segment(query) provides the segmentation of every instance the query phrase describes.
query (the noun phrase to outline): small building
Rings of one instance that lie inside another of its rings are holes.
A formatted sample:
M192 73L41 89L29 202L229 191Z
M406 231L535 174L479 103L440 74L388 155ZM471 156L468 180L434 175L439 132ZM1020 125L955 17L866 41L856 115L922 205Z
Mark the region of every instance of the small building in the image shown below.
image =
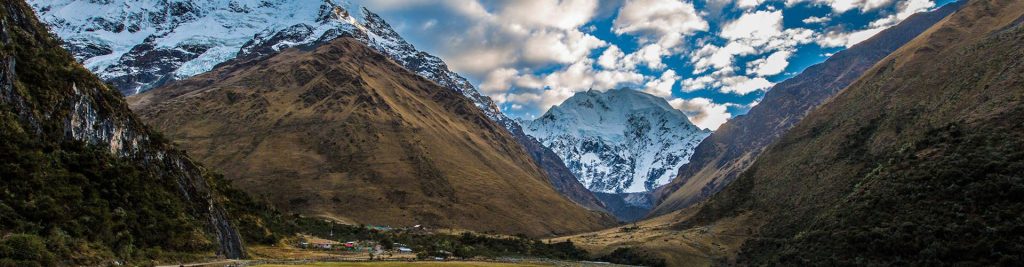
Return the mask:
M340 249L343 247L342 243L336 241L309 236L303 236L304 241L299 242L299 246L303 248L312 249L331 250Z

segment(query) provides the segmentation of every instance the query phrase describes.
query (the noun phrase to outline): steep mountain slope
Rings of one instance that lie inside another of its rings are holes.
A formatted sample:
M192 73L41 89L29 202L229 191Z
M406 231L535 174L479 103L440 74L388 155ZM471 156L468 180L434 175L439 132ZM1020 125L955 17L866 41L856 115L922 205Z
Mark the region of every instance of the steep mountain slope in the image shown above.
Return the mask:
M605 211L604 204L600 201L578 181L576 176L567 168L560 157L551 150L543 145L536 139L524 133L521 125L501 112L490 98L481 94L467 79L450 70L440 58L418 50L406 41L385 21L377 15L363 8L365 28L373 38L359 38L368 40L370 46L381 52L409 70L448 89L461 93L471 101L490 119L505 128L525 149L546 174L552 184L561 193L580 205L592 210Z
M217 179L140 122L130 111L120 95L74 61L36 18L29 6L22 1L4 1L0 6L0 141L0 224L0 264L13 266L52 265L107 265L111 259L129 260L162 256L162 252L205 254L217 253L232 258L243 257L242 241L225 212L215 184Z
M542 167L558 190L580 204L591 209L603 210L602 204L576 180L556 155L536 140L524 134L518 124L501 113L491 99L481 94L464 78L449 70L445 63L437 57L418 50L402 38L381 18L370 11L342 0L277 0L249 1L227 0L137 1L115 0L102 1L82 0L29 0L40 15L65 41L65 45L79 60L128 96L174 81L187 78L210 70L216 65L235 58L251 58L268 55L290 47L315 47L343 35L354 37L415 73L466 96L492 120L505 127Z
M611 222L610 218L584 209L558 194L523 149L503 128L490 120L465 97L408 71L356 39L344 37L310 50L291 49L269 56L231 62L205 74L129 98L142 117L166 132L202 161L223 170L241 188L265 197L279 206L290 210L350 219L360 223L405 226L420 224L436 227L454 227L482 231L544 235L598 228Z
M566 164L588 189L599 192L644 192L666 183L676 175L674 171L687 162L695 146L711 132L693 126L682 112L671 107L664 99L632 89L619 89L602 92L593 90L578 93L561 104L550 109L542 116L527 123L525 131L535 137L561 157Z
M710 225L739 216L751 216L766 223L744 246L739 259L743 265L1014 265L1024 260L1023 231L1024 197L1024 83L1024 0L973 0L874 66L860 79L810 114L767 150L736 181L710 199L694 218L676 227Z
M749 167L766 147L777 140L810 111L856 80L865 71L877 62L946 16L959 8L961 4L953 3L936 10L913 15L897 25L881 32L869 39L846 50L837 53L824 62L810 67L800 74L776 85L768 91L760 104L750 110L747 114L728 121L697 146L689 162L679 169L679 175L670 183L656 190L655 195L658 205L652 212L652 217L683 208L705 199L723 188Z

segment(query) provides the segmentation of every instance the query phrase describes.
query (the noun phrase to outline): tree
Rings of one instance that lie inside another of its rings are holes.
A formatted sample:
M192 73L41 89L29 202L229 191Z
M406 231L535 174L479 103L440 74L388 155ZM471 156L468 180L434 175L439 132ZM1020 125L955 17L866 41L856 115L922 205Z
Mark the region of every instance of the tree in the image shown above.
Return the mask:
M463 259L467 259L475 257L476 255L474 247L465 245L461 245L463 246L458 246L453 252L453 256Z

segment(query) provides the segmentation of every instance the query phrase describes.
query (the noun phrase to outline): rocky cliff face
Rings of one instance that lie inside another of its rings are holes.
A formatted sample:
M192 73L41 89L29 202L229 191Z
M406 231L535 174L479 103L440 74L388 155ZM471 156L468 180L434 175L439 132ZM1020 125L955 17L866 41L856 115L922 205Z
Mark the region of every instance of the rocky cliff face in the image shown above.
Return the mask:
M132 246L143 248L160 245L148 242L147 234L174 238L201 233L197 240L182 241L191 245L166 243L162 247L173 250L200 250L211 245L223 255L232 258L244 257L242 243L220 203L207 172L136 119L119 94L76 63L37 20L28 5L20 1L6 1L0 8L2 19L0 28L0 105L3 116L4 135L8 143L3 155L25 159L25 155L72 155L111 161L91 167L88 162L55 160L51 163L32 161L12 161L5 168L3 187L12 195L29 189L32 197L22 196L19 201L8 202L4 195L5 218L17 218L14 223L5 220L4 231L33 231L19 220L31 224L35 213L18 208L39 209L43 207L20 207L21 201L64 200L54 205L84 205L62 214L44 214L47 227L63 228L73 238L79 238L114 248L113 244L101 236L106 227L114 227L136 243ZM83 217L102 218L110 209L120 216L146 216L150 205L162 207L165 214L150 219L179 216L188 223L166 226L185 233L159 228L167 222L153 223L149 225L115 216L113 225L104 225L103 219L87 226L93 230L79 233L73 226ZM110 205L94 204L87 199L67 197L68 191L51 191L60 188L86 195L94 194ZM44 188L22 187L34 179L42 179ZM66 175L87 179L73 182L66 180ZM31 164L54 164L40 169L31 168ZM104 183L102 188L92 187L96 183ZM111 172L105 172L109 168L121 168ZM105 174L93 178L96 171ZM125 206L114 205L126 200ZM166 196L155 200L147 197ZM161 233L147 233L145 229ZM5 213L14 210L14 215Z
M618 193L629 192L645 192L666 183L674 176L679 166L687 162L696 144L711 132L693 126L682 112L671 107L664 99L632 89L619 89L605 92L591 91L578 93L561 104L552 108L542 116L527 123L525 131L535 137L565 160L566 164L587 188L593 191Z
M898 25L886 30L863 42L834 55L824 62L810 67L800 74L776 85L768 91L760 104L750 110L747 114L731 119L697 146L690 161L679 169L678 176L670 183L657 189L655 195L658 205L652 212L652 216L660 215L689 206L705 199L722 189L749 167L766 147L774 142L813 109L849 85L871 66L959 8L960 4L954 3L936 10L913 15Z
M441 59L417 49L402 38L381 17L359 6L340 0L270 0L257 2L232 0L184 1L146 1L30 0L34 8L65 42L65 46L80 61L126 95L136 94L176 80L184 79L210 70L218 64L237 58L245 59L270 55L289 47L312 48L342 36L355 38L415 73L467 97L492 120L507 129L545 171L558 190L576 202L591 209L603 210L601 203L577 182L574 175L565 168L558 156L522 132L521 126L503 114L490 98L483 95L466 79L451 71Z

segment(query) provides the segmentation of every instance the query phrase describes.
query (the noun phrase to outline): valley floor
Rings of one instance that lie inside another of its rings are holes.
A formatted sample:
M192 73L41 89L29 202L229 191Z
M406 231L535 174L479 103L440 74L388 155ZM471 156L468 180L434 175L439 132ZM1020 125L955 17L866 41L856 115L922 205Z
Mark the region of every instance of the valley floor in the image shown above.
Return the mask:
M607 255L619 248L632 248L641 253L648 254L656 258L664 259L668 266L710 266L717 262L730 262L738 249L756 227L751 224L755 222L749 215L736 217L707 226L679 230L677 224L690 218L699 210L698 206L638 222L604 230L554 238L547 240L553 242L570 241L594 255Z
M534 263L512 263L490 262L468 261L433 262L393 262L322 262L296 265L288 264L277 265L273 264L261 265L255 265L262 267L335 267L350 266L357 267L361 266L372 267L392 267L407 266L428 267L439 266L462 267L510 267L517 266L528 267L551 266L555 266L554 264Z
M488 259L452 260L445 261L417 260L416 255L412 253L398 253L385 256L384 260L374 261L368 261L368 256L366 252L327 251L302 249L282 244L278 246L252 246L248 250L251 259L243 260L212 260L208 262L203 262L157 265L159 267L194 266L213 267L242 266L277 267L322 267L359 266L374 267L409 266L423 267L442 266L467 267L505 267L522 266L527 267L550 266L600 266L604 267L627 266L607 263L567 261L539 258L510 258Z

